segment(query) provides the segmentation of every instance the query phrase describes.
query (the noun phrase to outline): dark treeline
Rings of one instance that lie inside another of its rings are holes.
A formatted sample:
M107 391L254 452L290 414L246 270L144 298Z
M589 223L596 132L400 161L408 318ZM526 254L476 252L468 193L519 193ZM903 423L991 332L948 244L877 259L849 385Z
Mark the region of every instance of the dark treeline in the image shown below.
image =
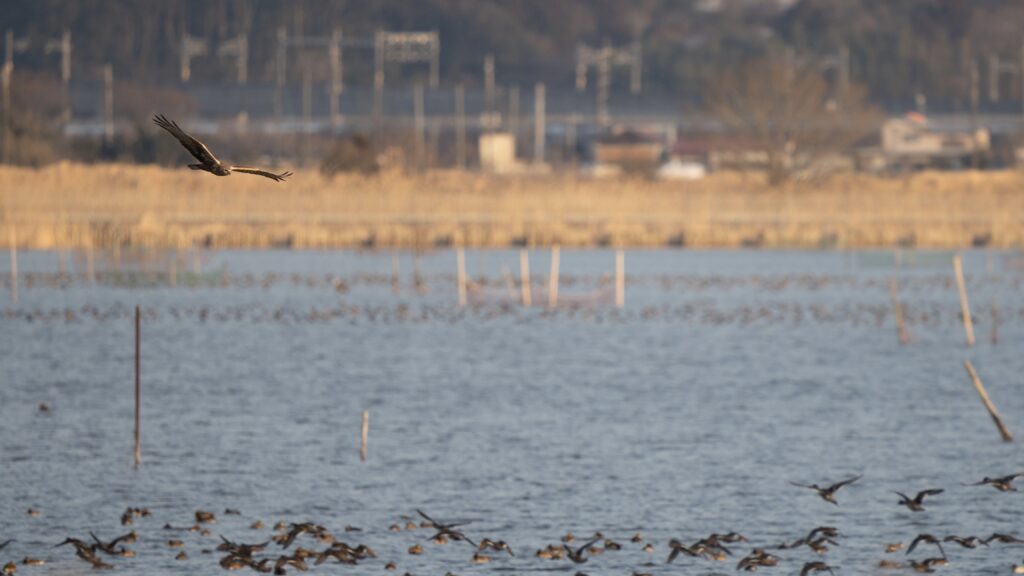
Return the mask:
M28 38L30 48L15 56L19 69L57 70L57 57L37 48L69 27L73 37L73 78L92 78L102 62L111 62L122 79L141 84L175 85L179 80L181 38L185 33L217 43L248 30L250 41L249 82L267 84L273 80L277 28L284 25L291 35L326 35L339 25L347 38L370 38L375 30L438 30L441 37L441 82L481 84L483 54L494 53L499 84L528 84L541 79L557 90L573 86L576 42L624 44L638 40L643 44L645 89L698 105L715 72L768 52L785 52L809 62L848 51L851 81L866 85L872 101L891 107L907 106L918 93L925 95L930 109L965 110L970 104L972 63L977 64L982 106L1020 107L1020 77L1004 71L1001 79L1002 105L988 101L990 59L993 54L1017 66L1021 60L1024 2L1013 0L556 0L132 0L6 0L0 15L0 29L14 28L17 38ZM194 83L232 82L234 67L229 59L205 57L193 61ZM371 85L373 61L371 50L347 49L344 61L346 84ZM613 84L624 90L627 71L620 72ZM316 66L319 81L327 76L326 66ZM406 80L427 72L414 70L402 76Z

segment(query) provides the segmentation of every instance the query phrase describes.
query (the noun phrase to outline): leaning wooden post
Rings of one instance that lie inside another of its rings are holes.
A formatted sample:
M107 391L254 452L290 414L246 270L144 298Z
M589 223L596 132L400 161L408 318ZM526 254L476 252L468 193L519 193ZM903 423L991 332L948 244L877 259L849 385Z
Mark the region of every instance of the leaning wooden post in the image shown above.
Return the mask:
M620 249L616 253L616 266L615 273L616 277L615 282L615 300L617 308L624 308L625 296L624 292L625 288L624 259L624 251Z
M467 304L466 282L465 257L464 248L457 248L457 281L458 303L461 308Z
M367 458L367 446L368 436L369 420L368 411L364 410L362 414L361 445L360 450L360 458L362 462L365 462Z
M549 308L553 308L557 307L559 283L560 253L560 247L556 245L551 248L551 264L549 278L548 303Z
M973 326L965 284L962 267L962 258L960 254L955 254L953 260L959 294L964 327L968 346L974 346L975 340Z
M972 382L982 401L1000 432L1004 441L1009 442L1013 442L1013 436L1004 424L995 407L991 401L985 389L972 364L969 360L965 360L964 365Z
M898 296L898 285L896 279L890 279L889 287L898 333L900 344L905 345L909 343L909 336L906 328L903 308Z
M135 442L134 459L134 465L137 469L141 462L141 420L140 416L141 408L140 396L141 390L141 319L140 308L136 304L135 311L135 429L134 438Z
M522 305L528 307L532 305L532 299L530 285L530 276L528 251L524 249L520 252L521 286L521 291Z
M18 278L17 255L17 241L16 232L13 226L12 226L9 233L10 239L10 265L11 287L11 299L13 304L18 304Z

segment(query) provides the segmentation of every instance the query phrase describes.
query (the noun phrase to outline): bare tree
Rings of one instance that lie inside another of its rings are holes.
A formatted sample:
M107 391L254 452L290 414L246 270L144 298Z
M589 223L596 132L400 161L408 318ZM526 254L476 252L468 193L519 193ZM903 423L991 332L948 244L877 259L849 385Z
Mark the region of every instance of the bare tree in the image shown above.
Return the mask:
M770 56L718 74L712 80L708 101L709 112L722 124L729 135L741 139L765 158L770 182L777 185L795 174L823 168L825 159L849 152L853 146L878 130L882 117L881 112L867 101L866 92L861 86L838 83L833 87L817 68L798 63L788 58Z

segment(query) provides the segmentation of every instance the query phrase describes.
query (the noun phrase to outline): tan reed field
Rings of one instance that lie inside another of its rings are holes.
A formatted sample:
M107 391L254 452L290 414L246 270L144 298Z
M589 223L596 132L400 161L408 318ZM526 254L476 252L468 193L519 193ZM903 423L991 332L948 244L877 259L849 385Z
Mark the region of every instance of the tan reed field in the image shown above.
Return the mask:
M0 246L10 242L12 227L19 248L69 248L122 246L244 248L291 247L300 248L465 246L504 247L517 245L844 248L892 247L955 248L974 246L1024 247L1024 172L921 173L897 178L844 174L815 182L794 182L780 188L770 188L759 174L719 173L695 182L664 182L641 179L589 180L563 174L539 176L498 176L442 171L413 175L390 173L369 177L350 175L327 180L314 170L302 171L284 184L242 174L220 178L183 169L150 166L60 164L41 169L0 167Z

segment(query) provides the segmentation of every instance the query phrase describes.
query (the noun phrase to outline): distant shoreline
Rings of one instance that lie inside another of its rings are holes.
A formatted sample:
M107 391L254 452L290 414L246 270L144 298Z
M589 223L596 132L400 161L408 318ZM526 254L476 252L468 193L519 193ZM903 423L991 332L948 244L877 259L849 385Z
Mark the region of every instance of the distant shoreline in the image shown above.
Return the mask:
M542 176L495 176L472 173L432 172L417 176L392 173L371 177L344 175L327 181L314 169L301 169L285 184L241 174L220 178L187 170L149 166L60 164L41 169L0 167L0 246L9 247L13 232L18 247L31 249L137 247L160 248L407 248L445 246L489 247L540 246L595 247L599 246L724 248L747 247L812 249L905 247L952 249L982 246L1024 248L1024 173L1014 171L945 173L927 172L899 178L881 178L855 174L835 176L819 183L799 182L771 189L758 174L718 173L694 182L662 182L639 179L589 180L562 174Z

